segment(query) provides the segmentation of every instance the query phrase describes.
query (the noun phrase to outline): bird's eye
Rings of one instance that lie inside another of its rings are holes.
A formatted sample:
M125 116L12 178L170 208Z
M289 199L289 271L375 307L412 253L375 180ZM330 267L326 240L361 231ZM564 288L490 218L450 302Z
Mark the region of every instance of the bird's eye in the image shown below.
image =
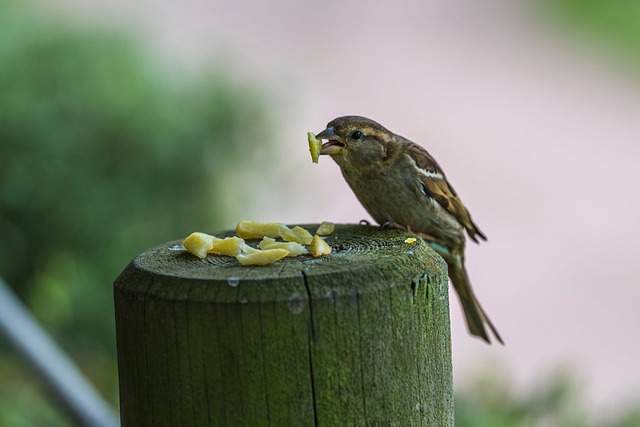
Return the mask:
M354 130L351 135L351 139L356 140L358 140L362 138L363 134L361 131L357 130Z

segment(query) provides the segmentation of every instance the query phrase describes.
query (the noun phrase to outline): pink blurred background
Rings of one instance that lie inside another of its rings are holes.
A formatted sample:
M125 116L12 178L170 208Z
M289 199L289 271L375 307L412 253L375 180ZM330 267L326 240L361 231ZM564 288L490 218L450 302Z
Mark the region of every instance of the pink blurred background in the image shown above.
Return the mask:
M403 0L395 3L343 1L307 3L284 0L269 2L142 1L104 0L99 3L63 0L45 13L56 13L86 22L115 23L128 31L133 30L186 73L208 64L224 64L234 71L238 82L248 81L266 86L277 123L274 161L255 171L238 168L235 187L223 202L232 207L235 218L292 222L355 222L368 217L342 179L336 164L324 157L317 166L309 161L305 137L307 131L319 132L331 118L347 114L365 115L424 146L436 157L489 241L479 246L469 243L467 267L482 303L504 336L507 347L488 346L468 336L456 299L451 294L455 383L462 387L483 371L507 379L523 391L535 386L559 368L569 369L583 381L586 395L596 411L613 411L640 399L640 341L637 330L640 320L640 263L636 258L640 208L637 186L640 181L640 85L637 76L602 50L558 29L529 2L498 0L488 2Z

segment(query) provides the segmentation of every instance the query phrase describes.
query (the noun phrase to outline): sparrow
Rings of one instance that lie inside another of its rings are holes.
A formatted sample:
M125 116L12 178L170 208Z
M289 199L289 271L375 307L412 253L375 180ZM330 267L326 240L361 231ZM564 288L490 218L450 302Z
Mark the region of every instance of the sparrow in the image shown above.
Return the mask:
M373 120L358 116L345 116L334 119L316 137L327 142L323 143L319 154L330 156L338 165L344 178L364 208L380 226L404 229L424 239L447 263L449 276L463 308L469 332L490 344L487 326L498 341L503 344L502 338L479 303L471 287L464 263L465 232L474 243L487 238L474 222L437 162L424 148L409 140L392 132Z

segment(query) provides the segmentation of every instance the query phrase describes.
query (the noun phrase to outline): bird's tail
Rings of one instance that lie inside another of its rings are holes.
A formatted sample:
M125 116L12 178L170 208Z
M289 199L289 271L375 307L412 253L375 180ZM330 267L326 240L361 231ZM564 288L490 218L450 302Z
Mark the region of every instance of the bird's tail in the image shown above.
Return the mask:
M504 345L504 343L499 333L479 303L471 288L467 273L463 263L460 262L455 265L449 265L449 276L458 295L465 315L469 332L473 335L480 337L488 343L492 342L486 331L485 325L491 330L497 341Z
M471 287L470 282L464 264L464 256L462 251L452 250L448 250L442 251L443 247L437 244L438 247L434 247L443 257L448 264L449 276L461 302L469 331L473 335L478 337L491 344L491 340L485 327L489 328L499 343L504 344L503 340L495 327L479 303Z

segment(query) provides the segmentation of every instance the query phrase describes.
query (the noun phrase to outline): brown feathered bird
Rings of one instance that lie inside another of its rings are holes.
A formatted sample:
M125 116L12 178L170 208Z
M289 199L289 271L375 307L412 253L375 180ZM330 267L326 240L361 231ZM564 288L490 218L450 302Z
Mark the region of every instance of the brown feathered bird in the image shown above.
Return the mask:
M436 161L424 148L388 130L375 121L359 116L344 116L329 122L325 130L316 136L325 141L319 154L330 155L339 166L345 179L363 206L379 225L401 228L414 233L427 241L444 259L448 265L450 278L462 304L470 333L490 343L490 338L485 327L489 328L499 342L504 343L498 332L480 305L471 287L464 263L465 231L474 242L487 239L474 222Z

